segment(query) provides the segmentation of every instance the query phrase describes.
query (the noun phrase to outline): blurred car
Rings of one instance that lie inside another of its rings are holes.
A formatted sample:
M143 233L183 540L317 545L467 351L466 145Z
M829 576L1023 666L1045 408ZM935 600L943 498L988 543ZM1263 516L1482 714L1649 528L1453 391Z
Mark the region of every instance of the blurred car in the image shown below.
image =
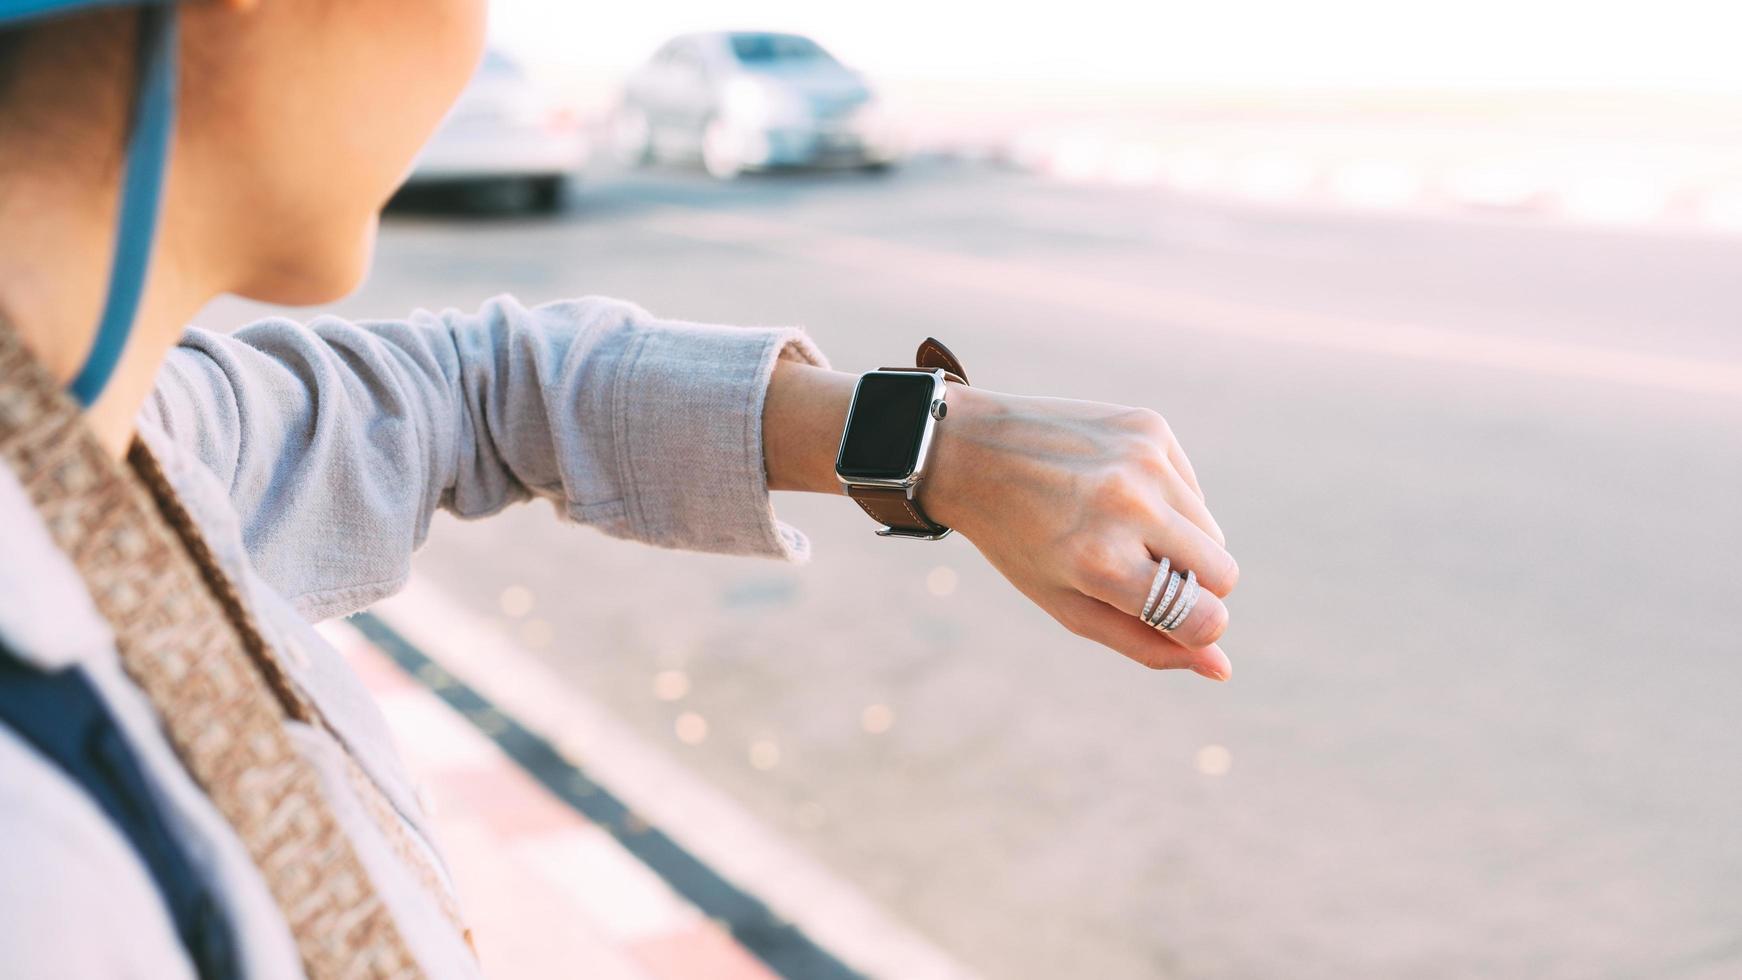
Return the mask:
M535 209L549 212L560 205L568 178L586 162L587 143L577 116L556 106L546 92L529 79L518 64L498 50L488 50L478 70L435 135L418 156L407 182L407 187L487 185L508 185L520 188L527 203Z
M867 81L806 36L768 32L689 33L671 39L628 78L613 126L613 143L625 161L638 164L657 159L699 159L710 174L726 180L745 170L790 166L847 165L881 169L895 163L901 152L899 135Z

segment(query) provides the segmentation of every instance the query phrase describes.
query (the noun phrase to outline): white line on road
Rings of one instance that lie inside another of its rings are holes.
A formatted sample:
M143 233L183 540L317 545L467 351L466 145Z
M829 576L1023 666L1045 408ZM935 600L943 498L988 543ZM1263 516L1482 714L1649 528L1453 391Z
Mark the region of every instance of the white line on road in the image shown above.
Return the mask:
M553 885L561 889L612 937L621 942L635 942L680 934L700 915L695 908L673 892L669 885L598 826L589 825L547 833L513 844L512 849L527 867L535 868Z
M416 576L404 590L372 610L456 676L545 737L602 784L709 865L755 896L849 965L872 976L922 980L968 980L972 974L924 938L892 919L858 890L785 843L740 806L642 738L504 634Z
M1111 316L1147 320L1225 337L1618 384L1683 393L1742 398L1742 362L1702 359L1583 344L1459 331L1404 322L1388 322L1308 312L1223 299L1190 291L1103 279L1017 260L981 258L948 250L822 230L795 223L717 212L672 208L639 218L638 227L698 241L751 246L796 259L887 276L897 274L954 289L972 289Z

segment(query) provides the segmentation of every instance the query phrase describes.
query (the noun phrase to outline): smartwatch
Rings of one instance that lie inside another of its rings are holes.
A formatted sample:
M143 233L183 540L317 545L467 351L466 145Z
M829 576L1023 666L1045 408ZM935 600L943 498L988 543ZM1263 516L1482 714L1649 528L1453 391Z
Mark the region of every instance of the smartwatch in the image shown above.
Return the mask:
M879 526L878 535L935 541L948 535L951 529L928 518L916 497L926 469L936 428L948 413L946 381L968 384L966 374L954 355L939 341L928 337L918 348L915 367L885 367L861 375L851 403L836 462L836 473L846 492Z

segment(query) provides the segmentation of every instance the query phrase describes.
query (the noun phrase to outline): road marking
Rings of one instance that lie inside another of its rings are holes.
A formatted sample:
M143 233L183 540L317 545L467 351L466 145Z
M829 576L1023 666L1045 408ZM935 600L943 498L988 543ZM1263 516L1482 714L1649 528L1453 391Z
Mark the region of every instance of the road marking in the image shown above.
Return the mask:
M441 758L450 767L485 766L497 759L494 748L458 715L438 701L425 695L421 688L409 687L402 690L378 694L375 701L393 731L414 734L419 752L433 758Z
M730 977L736 980L773 980L777 975L627 851L605 827L591 821L479 728L468 724L453 702L456 680L444 672L445 696L418 682L405 667L425 665L368 640L359 621L330 620L318 626L384 707L419 705L419 710L387 710L389 724L419 801L443 844L444 862L458 882L468 924L473 928L486 974L493 976L543 976L572 973L578 963L599 980L657 980L675 977ZM732 924L756 925L735 914ZM374 619L366 628L385 629Z
M696 956L717 958L730 953L734 943L707 940L703 914L731 933L743 954L758 957L761 967L739 956L739 969L698 971L694 975L768 979L771 973L824 980L856 980L863 976L756 898L729 881L561 753L552 744L445 669L376 614L362 613L343 624L367 639L367 645L425 683L426 687L392 692L391 697L419 697L473 723L469 737L491 750L493 762L453 765L438 738L433 746L418 727L396 729L430 780L496 833L498 849L517 867L536 869L538 877L576 903L580 918L637 952L652 944L669 954L687 947ZM615 919L601 913L601 907L623 906ZM500 912L501 895L489 907Z
M1284 201L1307 196L1319 177L1317 170L1309 161L1294 155L1268 152L1252 154L1239 158L1235 165L1235 193L1248 199L1260 201Z
M644 940L684 930L699 918L697 911L679 898L665 882L616 844L610 835L596 826L585 825L554 831L511 845L515 856L536 869L554 885L561 888L613 938L624 942Z
M1333 173L1328 188L1334 198L1344 203L1365 208L1389 208L1404 207L1423 199L1425 195L1424 182L1418 174L1406 166L1381 160L1360 160L1343 165Z
M702 210L671 208L639 218L638 227L702 242L753 247L796 259L885 276L896 274L953 289L972 289L1110 316L1143 320L1223 337L1469 367L1486 368L1742 400L1742 362L1694 358L1602 346L1458 331L1405 322L1385 322L1228 300L1185 290L1108 280L1024 261L981 258L956 252L853 234L823 231L796 223Z
M403 592L375 606L372 612L412 642L440 656L443 668L584 765L589 774L693 854L855 970L871 975L929 980L966 980L974 975L928 941L894 920L852 886L781 840L740 806L635 733L519 646L510 636L471 614L424 580L414 577Z

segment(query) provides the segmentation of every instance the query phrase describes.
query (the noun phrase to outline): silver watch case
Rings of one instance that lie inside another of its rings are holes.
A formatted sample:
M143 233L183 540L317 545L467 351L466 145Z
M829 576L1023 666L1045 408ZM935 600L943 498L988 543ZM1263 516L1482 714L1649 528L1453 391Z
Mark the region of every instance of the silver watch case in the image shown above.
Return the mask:
M926 371L885 369L866 373L861 378L868 375L909 375L917 373L931 374L933 381L931 400L925 416L920 440L910 472L905 477L885 479L859 477L849 478L839 473L840 453L845 444L846 433L857 406L859 390L857 384L847 415L849 425L843 428L842 442L837 451L836 475L844 490L853 486L870 486L902 489L909 500L915 500L919 485L925 477L937 425L945 410L948 389L944 371L940 369ZM880 526L875 532L881 536L923 540L939 540L951 534L949 527L937 533Z

